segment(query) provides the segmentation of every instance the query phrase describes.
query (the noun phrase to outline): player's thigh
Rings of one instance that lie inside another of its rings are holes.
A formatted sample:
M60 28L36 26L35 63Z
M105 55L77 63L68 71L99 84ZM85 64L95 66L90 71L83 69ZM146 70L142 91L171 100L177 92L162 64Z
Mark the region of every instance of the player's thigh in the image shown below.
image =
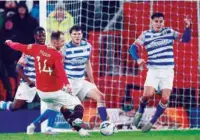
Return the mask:
M94 93L90 91L95 91L94 95L95 94L99 94L101 92L97 89L96 85L86 80L82 80L81 82L83 86L82 87L77 96L78 96L81 101L85 101L84 100L89 97L88 96L89 92L91 94Z
M75 106L80 105L81 105L81 102L77 96L74 96L61 90L57 93L57 97L55 98L56 102L62 105L66 106L66 108L70 109L74 109Z
M58 103L52 102L50 103L49 101L47 104L46 102L47 108L48 109L53 110L59 112L60 112L60 110L63 105Z
M73 95L77 95L80 91L84 85L83 86L81 81L83 80L81 80L77 79L79 80L73 79L68 79L68 80L72 87L72 93Z
M20 83L20 84L17 90L15 97L16 100L26 100L28 102L32 102L36 94L36 88L34 87L30 88L27 83Z
M94 99L94 100L98 101L102 100L104 96L103 93L102 93L96 88L91 89L87 94L86 97L90 99Z
M70 94L65 92L61 90L53 92L43 92L38 90L38 94L42 101L43 101L47 104L47 108L57 111L60 111L60 109L63 105L64 106L69 109L72 109L73 110L75 106L79 105L80 103L81 105L80 99L79 101L78 97L71 95Z
M172 90L173 86L174 74L174 70L172 69L167 70L163 71L163 75L165 76L161 77L160 82L160 84L159 85L161 90L166 89Z
M158 80L157 75L159 71L156 69L149 69L147 73L146 79L145 82L144 87L147 87L149 89L154 88L156 91L158 88L159 82L159 78ZM146 93L149 91L144 92Z
M58 91L52 92L45 92L38 90L37 89L38 96L39 94L40 99L46 103L55 103L58 96L58 94L57 96Z

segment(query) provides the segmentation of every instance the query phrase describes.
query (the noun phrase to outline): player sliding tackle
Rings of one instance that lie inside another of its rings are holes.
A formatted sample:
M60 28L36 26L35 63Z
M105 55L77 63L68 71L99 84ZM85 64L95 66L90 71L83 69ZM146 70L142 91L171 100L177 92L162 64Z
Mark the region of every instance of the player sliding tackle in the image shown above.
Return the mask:
M7 45L16 50L24 52L25 54L33 56L35 60L36 80L36 86L37 92L39 96L43 101L47 103L47 108L56 111L60 111L63 115L66 120L78 131L82 130L79 124L82 122L82 124L84 124L81 119L82 119L84 110L79 99L76 97L71 95L71 88L69 85L69 83L64 70L62 60L63 59L62 55L58 52L54 46L50 45L49 46L43 45L32 44L28 45L12 42L11 40L7 40L6 43ZM53 45L53 42L58 40L63 33L59 32L53 32L51 36L51 42ZM82 126L86 126L86 125L82 125Z
M28 126L27 127L27 134L33 134L36 127L37 126L38 126L44 121L49 118L48 122L48 126L53 126L54 120L58 113L59 112L54 111L50 109L45 110L38 118L37 118ZM58 52L59 51L63 48L63 47L65 43L65 40L64 35L65 34L61 33L59 38L55 40L52 40L51 42L52 46L54 46ZM84 129L82 129L78 131L80 136L87 136L90 134ZM86 126L82 126L86 124L84 122L83 124L80 120L79 123L77 120L76 125L76 127L88 127Z
M145 109L150 99L154 94L159 86L161 91L162 96L155 113L150 122L146 124L142 127L142 132L146 132L150 131L153 125L157 120L163 113L167 107L169 99L172 89L173 85L174 73L174 61L173 46L174 40L179 39L183 42L190 42L191 38L191 23L189 19L185 17L185 30L183 35L177 32L170 28L164 26L164 17L163 13L154 13L151 18L152 29L143 32L135 42L131 46L129 51L134 60L137 61L138 65L143 65L146 63L143 59L138 57L137 52L137 46L144 46L148 54L147 66L148 70L146 80L144 86L144 90L143 95L140 99L140 103L138 111L134 117L133 123L137 128Z

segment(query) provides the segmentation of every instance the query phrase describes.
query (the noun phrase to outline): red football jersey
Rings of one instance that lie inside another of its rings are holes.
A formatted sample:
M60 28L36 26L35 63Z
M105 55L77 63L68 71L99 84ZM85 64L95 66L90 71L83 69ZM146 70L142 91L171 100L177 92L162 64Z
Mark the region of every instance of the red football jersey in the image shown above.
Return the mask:
M63 86L67 85L69 83L66 77L65 70L64 72L63 61L62 63L63 58L61 54L55 49L53 48L49 48L45 45L32 44L30 45L25 45L18 43L10 42L8 45L14 49L24 52L26 54L33 56L35 59L36 80L36 88L44 92L51 92L59 90L63 88Z

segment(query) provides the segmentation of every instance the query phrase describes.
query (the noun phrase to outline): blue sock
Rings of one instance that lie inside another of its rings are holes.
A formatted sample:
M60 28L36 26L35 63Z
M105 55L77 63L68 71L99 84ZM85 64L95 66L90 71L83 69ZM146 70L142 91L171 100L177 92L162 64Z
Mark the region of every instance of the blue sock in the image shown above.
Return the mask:
M145 109L148 103L148 100L147 102L143 102L141 98L140 99L140 103L139 107L138 112L142 114L144 113L144 109Z
M37 126L47 119L50 118L55 118L55 117L58 113L58 112L51 110L48 109L35 120L33 122L34 125Z
M157 121L157 120L163 113L167 107L167 104L165 105L160 102L159 103L157 107L156 111L150 122L153 124Z
M0 109L6 110L10 111L10 107L12 103L13 102L7 101L9 102L2 101L0 102L1 106L0 104Z
M98 112L102 121L106 121L107 119L107 114L106 107L102 106L103 107L98 107Z

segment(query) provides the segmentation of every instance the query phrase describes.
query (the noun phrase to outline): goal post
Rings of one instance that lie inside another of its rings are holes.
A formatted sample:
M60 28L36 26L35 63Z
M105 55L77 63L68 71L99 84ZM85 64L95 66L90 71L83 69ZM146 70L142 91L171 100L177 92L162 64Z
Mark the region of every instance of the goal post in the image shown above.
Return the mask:
M132 129L131 123L134 115L138 108L139 104L139 99L143 92L147 69L146 67L138 67L138 66L131 57L128 51L129 47L142 32L149 29L151 25L150 20L151 14L155 12L162 12L165 16L165 26L170 27L177 31L183 33L184 29L184 19L186 15L192 19L192 37L191 42L186 44L175 41L174 46L175 74L172 94L171 94L168 108L157 122L154 129L181 129L200 128L200 74L200 29L200 10L199 1L131 1L127 0L121 1L65 1L61 1L65 9L74 19L74 24L78 24L82 26L85 39L91 43L92 47L92 52L91 59L95 81L96 84L100 91L105 94L106 104L110 118L118 127L118 128L123 130ZM83 103L85 108L84 117L83 119L91 124L94 129L99 127L100 121L96 108L96 104L93 100L88 100ZM40 1L40 25L48 29L49 23L44 24L50 12L54 10L58 1ZM145 112L143 119L143 123L147 122L151 117L160 99L160 94L156 94L149 104ZM143 58L148 59L145 50L142 46L139 50L139 55ZM55 124L64 123L65 120L61 118L57 118Z

